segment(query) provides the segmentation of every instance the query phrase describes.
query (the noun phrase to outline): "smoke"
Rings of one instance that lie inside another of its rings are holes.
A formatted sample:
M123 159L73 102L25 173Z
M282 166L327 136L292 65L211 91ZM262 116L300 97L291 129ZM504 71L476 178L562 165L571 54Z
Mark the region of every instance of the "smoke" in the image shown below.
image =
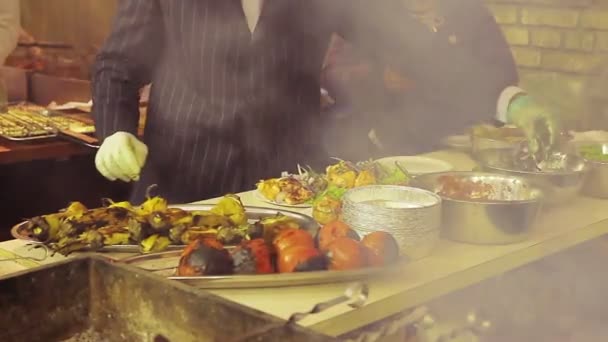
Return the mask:
M437 299L429 304L430 311L434 316L437 325L428 331L429 336L447 332L467 325L467 315L474 314L479 322L488 321L490 328L479 335L479 341L505 342L510 341L529 342L536 341L604 341L608 333L608 328L604 323L608 313L602 294L608 279L603 269L601 260L605 257L605 242L600 238L524 266Z

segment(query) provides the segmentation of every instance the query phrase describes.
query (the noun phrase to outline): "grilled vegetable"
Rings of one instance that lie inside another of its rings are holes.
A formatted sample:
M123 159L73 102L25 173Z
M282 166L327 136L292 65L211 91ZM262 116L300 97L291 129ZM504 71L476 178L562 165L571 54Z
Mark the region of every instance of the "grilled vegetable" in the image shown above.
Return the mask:
M266 218L254 225L249 224L245 210L238 196L228 195L221 199L211 210L190 212L177 208L168 208L165 200L157 196L152 198L149 192L154 188L149 188L146 201L139 206L134 206L127 202L115 202L109 199L104 199L104 207L88 209L81 203L73 202L65 209L57 213L32 218L20 227L20 233L44 243L54 251L68 254L74 251L88 249L97 250L105 246L130 244L139 245L142 252L147 253L161 251L171 244L187 244L202 238L214 238L225 244L236 245L248 239L265 237L270 245L276 233L287 228L300 228L296 221L283 215Z
M357 171L353 166L348 163L344 161L340 161L340 162L334 165L330 166L326 169L327 178L329 186L335 186L348 189L354 187L356 181L357 175Z
M164 198L157 196L152 197L151 194L153 190L158 186L153 185L147 188L146 195L146 200L137 208L135 208L135 211L138 216L146 216L151 214L154 212L165 211L168 207L168 203Z
M142 253L147 253L158 252L166 249L171 243L168 237L157 235L159 234L154 234L141 241L140 245Z
M395 262L399 257L399 247L397 242L391 234L385 232L377 231L367 235L362 239L361 244L368 249L368 264L371 266L383 266Z
M263 274L272 273L274 270L272 265L270 251L263 239L257 239L245 242L240 246L234 249L231 254L232 256L234 267L234 272L240 274Z
M247 218L244 207L239 197L231 194L223 197L218 203L211 211L213 213L221 216L228 217L233 224L239 226L247 224Z
M360 239L359 235L346 224L341 221L332 221L321 228L317 232L315 237L315 241L318 247L321 251L325 251L332 242L337 239L345 237L350 238L354 240L359 241Z
M187 246L180 259L177 271L178 276L196 276L233 274L233 261L228 251L224 249L221 243L214 239L200 239L194 241Z
M366 266L366 254L359 242L346 237L342 237L336 239L328 245L326 254L329 260L329 270L349 270L361 268Z
M247 227L243 229L226 227L223 227L218 230L216 239L217 238L222 244L236 245L240 243L246 238L247 232Z
M197 240L211 238L216 238L218 231L217 229L213 229L193 227L194 228L187 229L181 236L181 242L184 244L189 244Z
M262 231L262 235L265 241L268 245L272 245L273 242L277 234L283 230L292 228L296 229L300 228L298 223L293 219L289 217L282 214L278 214L273 217L267 217L254 224L262 228L257 228L257 232Z
M342 202L337 198L334 195L328 194L323 196L316 201L313 206L313 218L321 224L326 224L333 221L339 220L341 215L342 206Z
M377 184L376 168L374 163L368 163L370 164L365 164L365 168L360 171L357 175L355 181L355 187L359 187L369 185Z
M320 271L327 270L328 268L329 261L326 255L320 253L319 255L311 257L304 261L299 263L294 270L296 272L303 272Z
M278 234L273 241L273 245L276 251L279 253L283 250L293 246L301 246L314 247L314 243L313 238L310 233L301 229L290 228L282 231Z
M294 245L290 247L280 251L277 258L277 265L279 273L287 273L296 272L296 270L303 270L305 266L311 264L311 259L318 258L322 255L318 250L311 246L305 245Z

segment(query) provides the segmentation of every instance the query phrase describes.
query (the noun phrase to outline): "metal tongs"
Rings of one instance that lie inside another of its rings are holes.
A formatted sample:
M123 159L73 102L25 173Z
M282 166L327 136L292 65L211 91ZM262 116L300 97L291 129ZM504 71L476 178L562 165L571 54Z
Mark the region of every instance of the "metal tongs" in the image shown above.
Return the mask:
M342 296L317 304L308 312L296 313L292 314L286 323L276 323L267 325L248 333L229 340L231 342L235 342L246 341L259 335L284 326L291 328L295 327L298 323L308 316L320 313L329 309L345 303L352 308L356 309L364 306L369 296L369 286L363 283L356 283L349 285Z
M534 123L537 134L534 138L534 142L538 148L536 152L531 152L530 147L530 141L523 141L516 152L517 154L518 160L527 165L532 162L536 171L542 171L546 162L550 159L554 152L554 145L551 143L550 138L551 134L541 120L538 120Z

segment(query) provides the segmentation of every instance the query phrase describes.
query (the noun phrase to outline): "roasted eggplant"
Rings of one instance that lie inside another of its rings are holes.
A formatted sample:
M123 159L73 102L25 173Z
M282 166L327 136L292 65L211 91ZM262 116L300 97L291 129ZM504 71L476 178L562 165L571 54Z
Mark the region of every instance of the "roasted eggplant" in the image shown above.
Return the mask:
M231 256L227 250L223 248L223 245L218 241L214 239L198 239L189 244L181 255L177 271L177 276L197 276L224 275L233 273L233 261Z

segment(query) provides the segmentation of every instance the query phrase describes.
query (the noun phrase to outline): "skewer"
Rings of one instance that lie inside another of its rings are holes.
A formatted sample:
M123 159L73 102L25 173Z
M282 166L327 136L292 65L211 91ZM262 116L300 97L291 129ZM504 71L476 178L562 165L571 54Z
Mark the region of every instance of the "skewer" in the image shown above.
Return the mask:
M49 248L42 244L29 244L26 246L30 246L31 247L27 250L30 251L33 249L37 249L39 248L43 250L43 255L41 256L17 256L13 258L1 259L0 258L0 262L3 262L19 260L23 260L42 261L46 260L49 254Z

